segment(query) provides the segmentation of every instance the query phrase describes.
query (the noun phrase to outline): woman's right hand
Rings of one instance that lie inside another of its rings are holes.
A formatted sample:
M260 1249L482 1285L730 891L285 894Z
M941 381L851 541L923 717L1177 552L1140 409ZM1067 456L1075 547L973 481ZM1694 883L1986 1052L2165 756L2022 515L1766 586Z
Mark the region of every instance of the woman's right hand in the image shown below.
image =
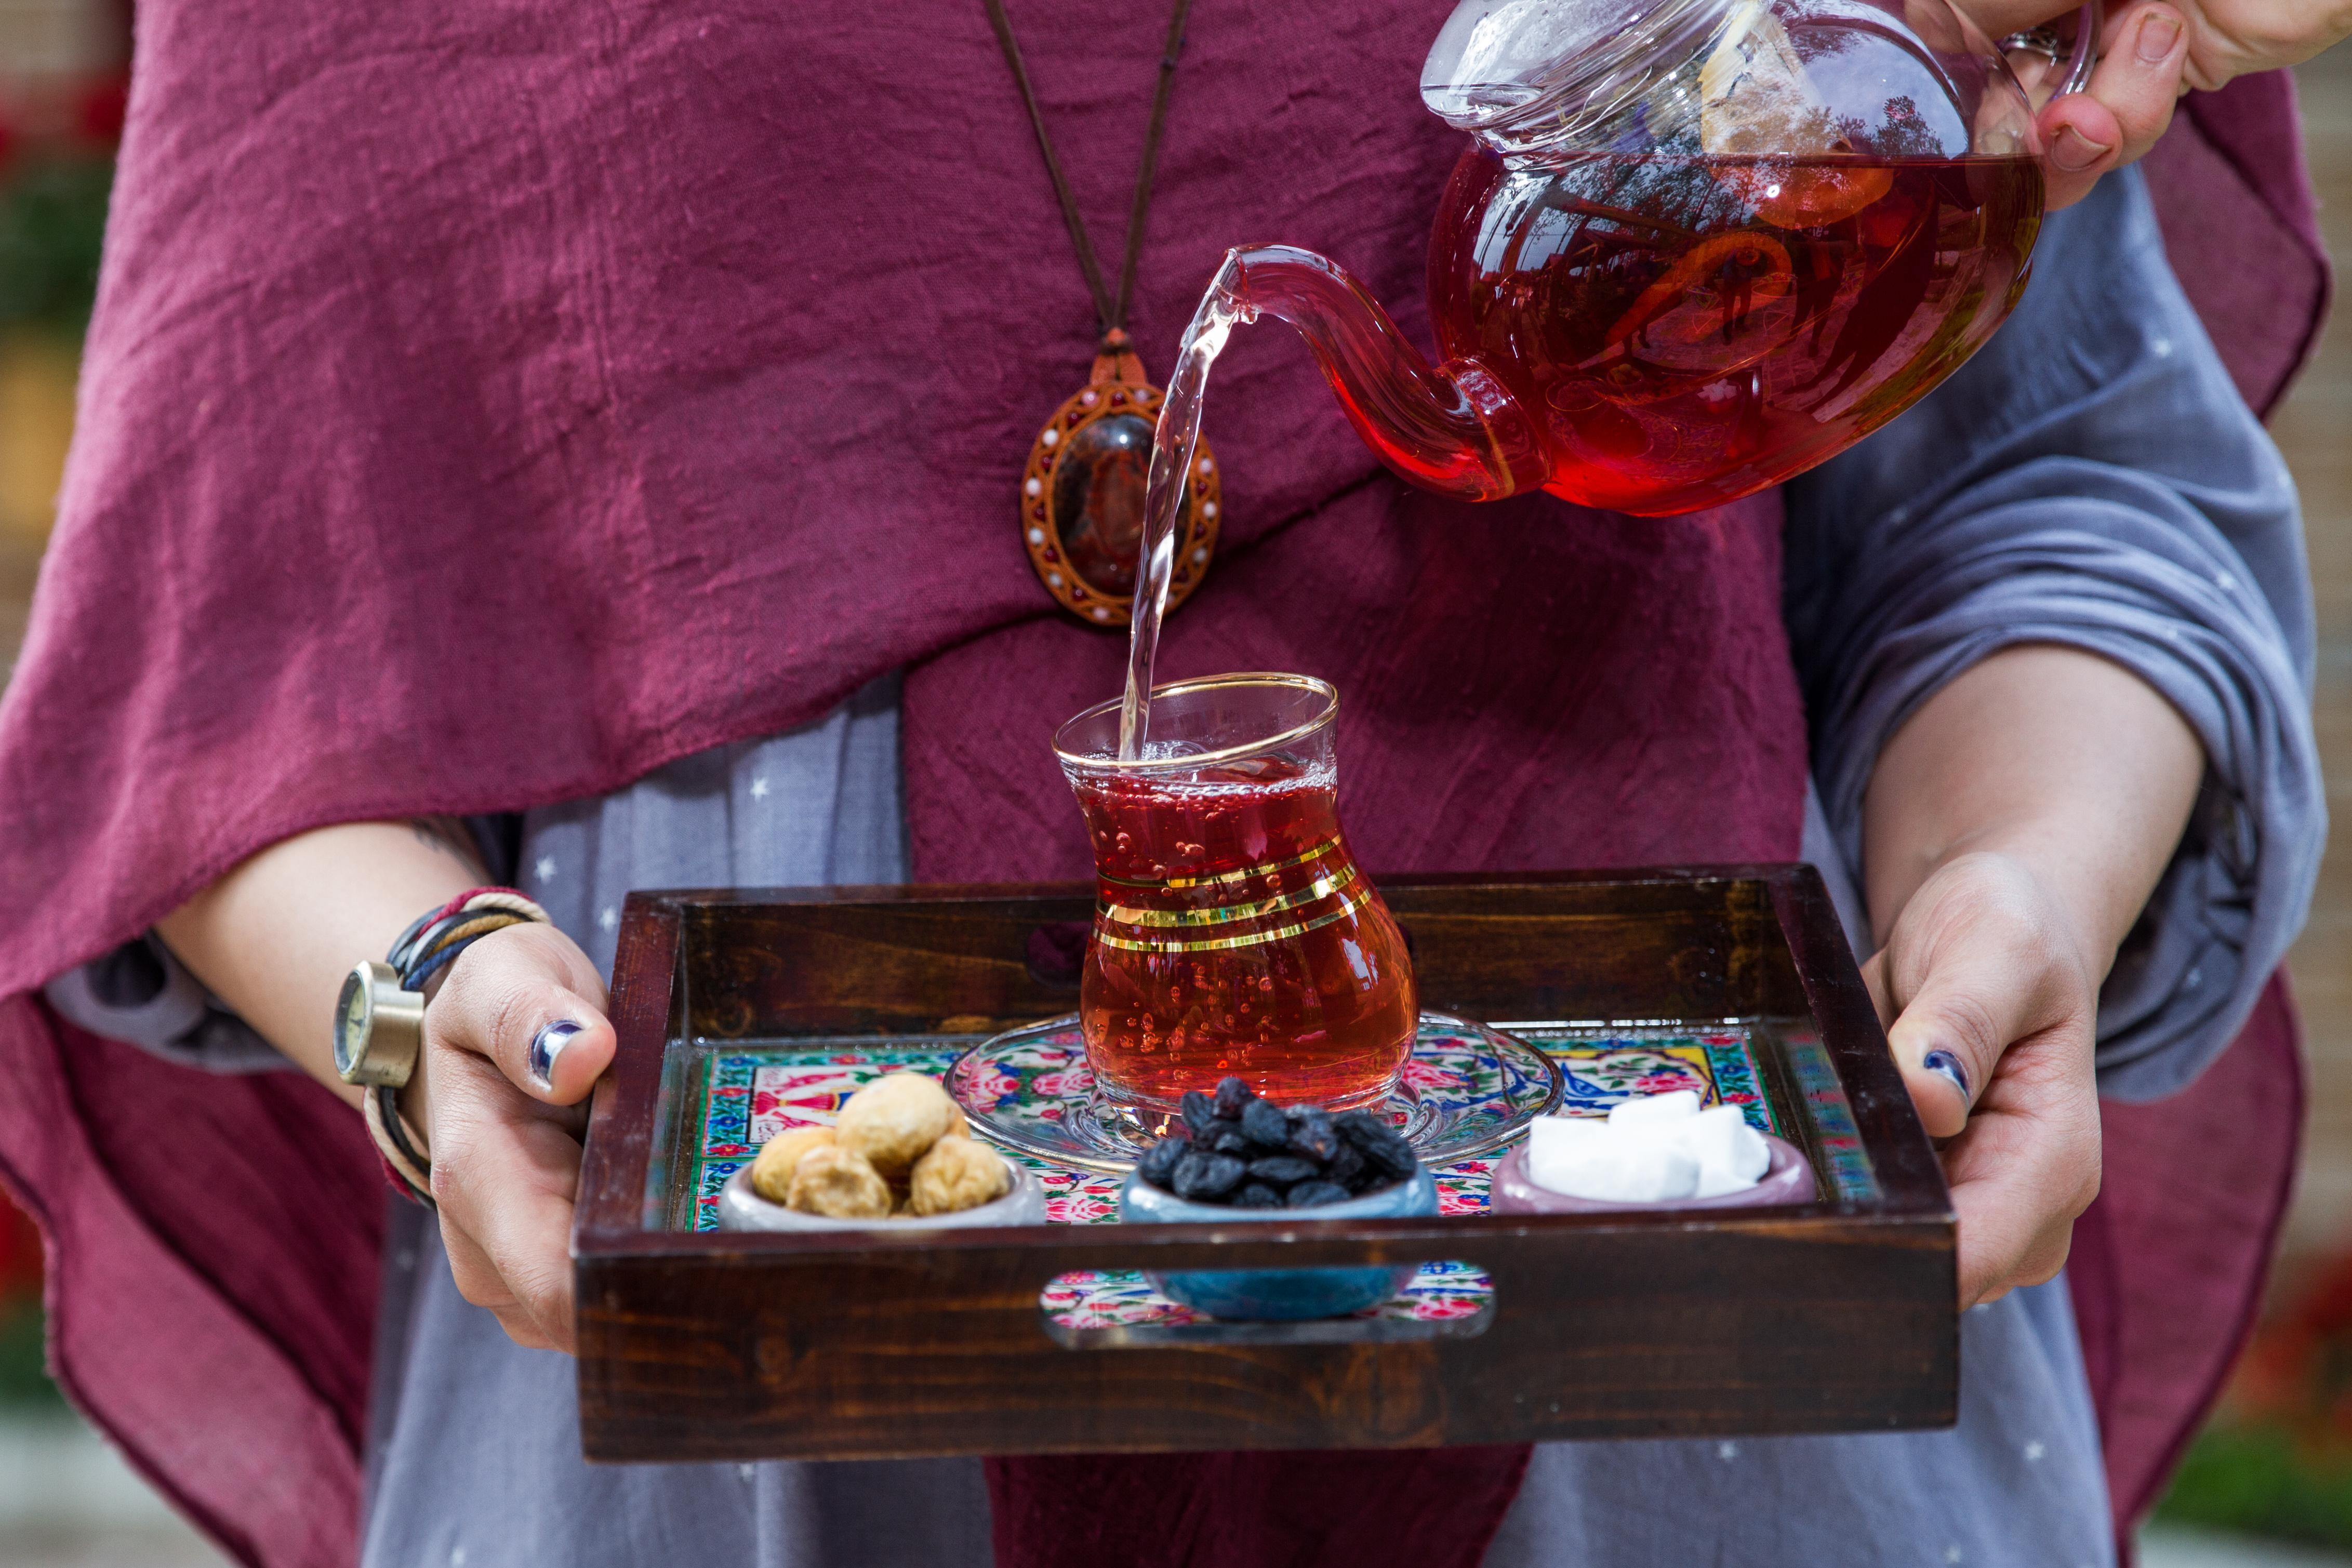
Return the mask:
M586 1099L614 1056L615 1036L604 1012L607 994L596 968L577 944L551 925L531 923L498 930L463 951L427 1005L422 1071L404 1093L404 1110L427 1139L443 1239L456 1282L466 1300L491 1311L519 1345L572 1352L575 1347L570 1237L580 1170Z
M2176 100L2188 90L2216 90L2236 77L2300 64L2352 34L2352 0L2133 0L2106 6L2101 58L2084 91L2055 98L2041 107L2039 121L2049 151L2049 205L2055 210L2082 198L2101 176L2143 157L2168 128ZM1989 0L1967 6L1969 14L1997 37L2062 18L2074 8L2052 0ZM2010 59L2039 105L2055 68L2022 52Z

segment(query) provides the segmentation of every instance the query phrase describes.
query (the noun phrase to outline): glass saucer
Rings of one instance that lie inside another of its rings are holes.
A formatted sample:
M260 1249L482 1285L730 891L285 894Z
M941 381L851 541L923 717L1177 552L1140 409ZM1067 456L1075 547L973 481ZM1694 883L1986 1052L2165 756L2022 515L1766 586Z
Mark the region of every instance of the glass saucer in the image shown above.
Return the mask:
M948 1088L977 1129L1003 1146L1055 1163L1102 1172L1125 1172L1173 1118L1119 1104L1096 1089L1076 1015L1025 1025L975 1046L958 1058L945 1075ZM1444 1165L1496 1148L1559 1101L1564 1089L1560 1068L1546 1052L1482 1024L1424 1010L1412 1052L1396 1089L1372 1109L1399 1127L1427 1166Z

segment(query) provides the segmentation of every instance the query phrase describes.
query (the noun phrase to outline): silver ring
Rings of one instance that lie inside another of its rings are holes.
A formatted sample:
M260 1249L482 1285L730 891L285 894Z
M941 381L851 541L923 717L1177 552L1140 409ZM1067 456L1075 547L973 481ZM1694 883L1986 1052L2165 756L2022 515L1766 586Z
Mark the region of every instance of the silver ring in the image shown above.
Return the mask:
M2068 58L2070 51L2053 26L2043 26L2011 34L2000 40L1999 46L2003 53L2027 53L2042 56L2054 66Z

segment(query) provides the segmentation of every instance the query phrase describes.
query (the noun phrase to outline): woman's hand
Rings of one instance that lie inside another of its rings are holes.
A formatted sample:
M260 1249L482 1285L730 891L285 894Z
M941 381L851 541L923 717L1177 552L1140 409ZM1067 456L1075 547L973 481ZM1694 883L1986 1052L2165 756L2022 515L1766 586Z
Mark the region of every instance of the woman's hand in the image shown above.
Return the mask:
M497 931L461 953L427 1007L422 1071L404 1093L404 1112L426 1133L443 1239L456 1281L466 1300L490 1310L518 1344L572 1352L575 1345L570 1236L579 1176L585 1100L614 1053L614 1034L604 1016L605 988L593 964L571 939L551 926L528 923Z
M2053 210L2087 195L2098 178L2145 155L2168 129L2178 97L2192 89L2215 90L2240 76L2300 64L2352 34L2352 0L2137 0L2106 10L2100 61L2084 91L2042 102L2057 68L2037 55L2012 54L2010 61L2041 109L2040 122L2049 152L2048 201ZM1994 0L1969 5L1969 14L1997 37L2063 17L2074 8L2053 10L2051 0Z
M2097 984L2069 917L2028 866L2002 853L1969 853L1950 860L1931 874L1905 905L1885 945L1863 969L1927 1131L1937 1139L1958 1222L1959 1295L1964 1307L2053 1278L2066 1260L2073 1222L2097 1194L2101 1171L2100 1121L2093 1068Z
M422 1059L401 1097L404 1116L425 1135L446 1254L466 1299L491 1310L518 1343L570 1352L574 1347L570 1231L579 1173L584 1100L615 1049L600 974L580 948L553 926L531 923L498 930L467 948L430 989ZM333 1065L331 1027L341 985L356 956L383 953L410 920L488 880L454 823L354 823L309 831L257 853L157 925L174 952L224 1001L306 1070L356 1109L362 1091L341 1082Z
M2071 647L2029 645L2000 650L1964 671L1926 701L1885 744L1864 805L1865 879L1881 950L1864 970L1926 1130L1937 1139L1959 1220L1959 1292L1966 1305L2049 1278L2064 1263L2073 1221L2096 1194L2100 1165L2099 1117L2093 1070L2097 989L2181 837L2203 773L2204 752L2194 731L2161 695L2123 667Z
M2162 0L2136 0L2110 10L2104 26L2103 55L2084 91L2044 100L2063 67L2029 53L2011 54L2010 61L2039 109L2038 121L2048 151L2047 199L2051 209L2062 208L2087 195L2099 178L2146 155L2168 127L2178 98L2188 89L2183 72L2191 49L2188 12ZM2046 8L2047 0L2036 0L2033 9Z

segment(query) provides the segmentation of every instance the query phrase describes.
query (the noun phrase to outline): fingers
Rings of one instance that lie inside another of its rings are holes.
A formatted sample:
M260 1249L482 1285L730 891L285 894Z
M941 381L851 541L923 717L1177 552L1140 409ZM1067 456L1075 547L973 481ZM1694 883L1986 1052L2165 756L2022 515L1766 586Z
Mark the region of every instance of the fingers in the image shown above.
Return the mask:
M427 1011L427 1037L441 1045L488 1059L517 1089L549 1105L572 1105L584 1099L613 1058L615 1041L604 1012L605 994L600 976L575 943L552 926L534 923L509 927L483 938L461 953Z
M441 1223L444 1247L461 1296L469 1302L490 1311L515 1343L528 1349L558 1349L557 1344L539 1329L532 1316L511 1292L487 1253L466 1234L445 1217Z
M1997 1299L2013 1287L2040 1283L2054 1277L2067 1258L2073 1223L2095 1197L2100 1184L2100 1125L2087 1033L2067 1027L2012 1045L1966 1132L1945 1146L1943 1156L1958 1225L1958 1289L1962 1307Z
M572 1277L569 1241L580 1163L580 1146L564 1130L519 1094L489 1061L450 1051L442 1056L443 1080L435 1101L433 1188L455 1279L466 1299L492 1310L520 1344L572 1351Z
M1960 1301L1967 1306L2053 1277L2065 1261L2074 1220L2095 1195L2099 1182L2100 1138L2094 1058L2096 987L2063 909L2022 861L2005 854L1979 850L1948 859L1914 890L1865 976L1883 1015L1895 1012L1888 1042L1928 1133L1945 1141L1940 1151L1958 1223Z
M1964 1308L1997 1300L2013 1288L2047 1282L2063 1268L2071 1245L2072 1223L2096 1195L2095 1163L2094 1179L2087 1189L2072 1188L2055 1204L2053 1194L2035 1188L2022 1170L1997 1171L1978 1181L1955 1184L1950 1190L1958 1225L1958 1303Z
M2165 132L2184 84L2189 38L2182 13L2163 0L2137 0L2108 16L2102 57L2084 91L2057 98L2040 112L2039 121L2048 152L2048 205L2055 211L2085 196L2100 176L2143 156Z
M426 1010L426 1083L433 1188L454 1278L466 1299L493 1312L512 1338L527 1347L572 1351L574 1343L570 1236L581 1156L580 1145L564 1125L579 1113L559 1110L583 1101L612 1059L614 1045L601 978L577 945L551 925L526 924L494 931L463 952Z

